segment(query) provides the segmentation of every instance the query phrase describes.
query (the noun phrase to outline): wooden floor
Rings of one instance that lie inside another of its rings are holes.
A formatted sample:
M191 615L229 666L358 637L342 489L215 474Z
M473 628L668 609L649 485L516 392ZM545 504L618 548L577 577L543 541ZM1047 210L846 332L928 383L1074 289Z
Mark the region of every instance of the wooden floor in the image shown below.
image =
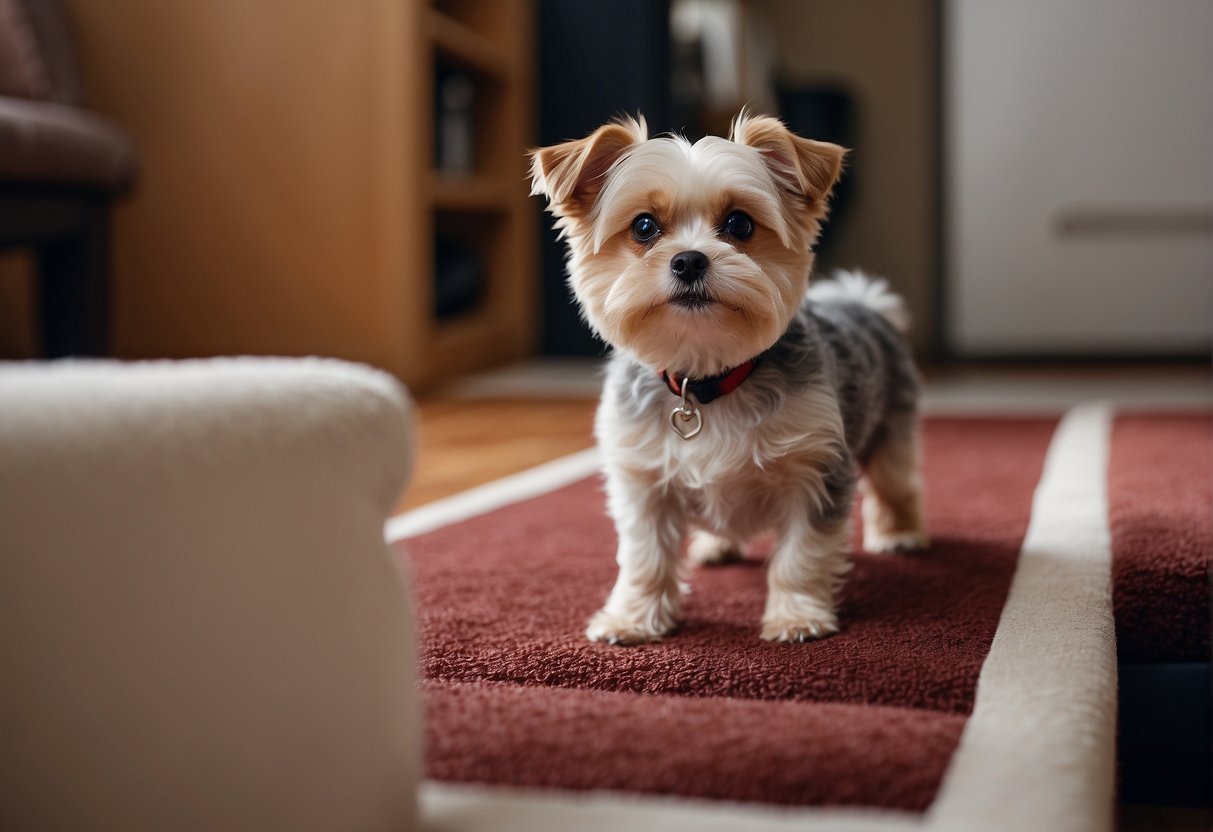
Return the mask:
M473 399L438 396L419 401L419 428L418 456L411 482L397 510L412 508L524 469L591 447L593 443L592 428L597 399Z
M429 394L419 401L419 454L410 486L397 507L400 512L591 446L593 414L596 409L601 370L593 363L571 367L563 365L486 375L477 382ZM1065 397L1139 400L1145 408L1186 399L1213 404L1213 393L1208 366L1184 364L1141 367L1086 365L924 368L927 384L925 402L955 406L959 400L1006 406L1035 402L1064 408Z
M412 508L591 446L593 417L601 378L600 366L590 363L571 367L561 364L489 374L470 384L457 385L419 400L419 454L410 487L398 505L398 511ZM1065 409L1067 398L1098 400L1133 400L1148 408L1195 402L1213 406L1213 390L1208 366L1192 364L1145 366L1064 365L1050 366L955 366L923 369L927 382L924 406L955 407L958 402L985 402L984 412L1003 405L1011 412L1027 403Z

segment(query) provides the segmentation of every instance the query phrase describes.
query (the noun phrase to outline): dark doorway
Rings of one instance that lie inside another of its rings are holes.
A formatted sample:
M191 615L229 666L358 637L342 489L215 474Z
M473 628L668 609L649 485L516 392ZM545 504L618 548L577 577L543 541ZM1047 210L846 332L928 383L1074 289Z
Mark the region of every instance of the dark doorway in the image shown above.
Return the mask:
M620 113L644 113L652 135L679 127L671 123L670 66L670 3L666 0L618 0L606 6L597 0L539 0L539 143L544 146L584 136ZM567 288L564 260L565 248L551 228L550 217L546 213L542 222L540 319L542 323L541 350L548 355L598 355L606 348L581 320Z

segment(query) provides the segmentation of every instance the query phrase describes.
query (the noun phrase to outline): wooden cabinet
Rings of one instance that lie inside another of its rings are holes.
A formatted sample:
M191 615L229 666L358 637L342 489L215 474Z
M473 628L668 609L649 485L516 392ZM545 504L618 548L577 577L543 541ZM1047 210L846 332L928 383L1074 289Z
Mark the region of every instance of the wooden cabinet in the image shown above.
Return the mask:
M91 105L127 125L140 143L142 178L135 196L117 210L114 223L114 347L122 357L178 357L235 353L332 355L379 365L419 388L448 376L517 358L531 351L535 340L535 207L527 195L525 150L532 140L533 10L529 0L360 0L343 4L324 0L109 0L72 2ZM450 70L462 73L471 83L471 165L457 175L436 168L437 80ZM440 320L435 313L435 242L440 236L466 253L480 283L473 307Z

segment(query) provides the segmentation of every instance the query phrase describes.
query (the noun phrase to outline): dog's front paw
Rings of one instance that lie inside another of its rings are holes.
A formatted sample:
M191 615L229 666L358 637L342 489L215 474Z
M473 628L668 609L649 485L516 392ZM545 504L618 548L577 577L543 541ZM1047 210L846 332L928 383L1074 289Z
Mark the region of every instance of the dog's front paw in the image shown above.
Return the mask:
M660 640L673 628L673 622L664 620L659 616L635 616L618 613L605 608L598 612L591 618L586 631L587 638L594 641L617 645L631 645Z
M864 549L870 553L918 552L929 548L929 540L927 534L920 530L883 533L865 530L864 539Z
M811 609L776 615L764 616L761 636L763 640L783 642L805 642L821 639L839 632L840 627L835 612L823 609Z

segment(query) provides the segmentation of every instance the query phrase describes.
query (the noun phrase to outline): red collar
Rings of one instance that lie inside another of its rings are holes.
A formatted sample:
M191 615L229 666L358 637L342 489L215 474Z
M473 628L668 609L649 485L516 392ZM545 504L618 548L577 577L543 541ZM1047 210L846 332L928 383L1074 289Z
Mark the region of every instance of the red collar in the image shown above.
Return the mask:
M748 378L761 361L761 355L718 375L700 379L686 379L687 393L693 393L700 404L707 404L719 397L732 392ZM663 381L675 395L681 396L684 378L671 371L662 370L660 375Z

